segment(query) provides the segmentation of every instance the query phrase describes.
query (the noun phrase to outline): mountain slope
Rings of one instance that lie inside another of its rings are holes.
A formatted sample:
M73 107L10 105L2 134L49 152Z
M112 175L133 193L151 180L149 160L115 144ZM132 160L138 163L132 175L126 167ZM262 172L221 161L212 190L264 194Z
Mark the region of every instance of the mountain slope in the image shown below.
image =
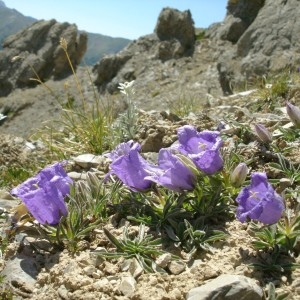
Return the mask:
M10 35L14 34L20 30L30 25L37 20L33 18L25 16L18 12L17 10L8 8L5 5L3 1L0 1L0 39L1 43L0 45L0 49L2 49L2 40Z
M124 48L130 41L129 39L121 38L115 38L107 36L100 34L92 33L88 33L88 41L87 50L83 59L82 63L89 65L93 65L101 59L104 55L109 54L113 54L118 52ZM0 49L2 49L2 41L10 35L14 34L23 29L29 26L37 20L35 18L22 15L21 13L14 9L7 8L4 2L0 0Z

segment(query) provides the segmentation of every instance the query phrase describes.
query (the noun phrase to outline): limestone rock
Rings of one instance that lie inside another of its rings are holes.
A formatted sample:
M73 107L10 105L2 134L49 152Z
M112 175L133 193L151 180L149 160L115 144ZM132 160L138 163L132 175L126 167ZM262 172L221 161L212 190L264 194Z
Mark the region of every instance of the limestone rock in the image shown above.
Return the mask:
M29 27L17 33L6 38L3 42L3 49L0 53L0 96L6 96L15 88L33 87L38 83L30 79L38 77L44 82L52 76L55 79L61 79L69 75L71 71L67 58L59 42L61 38L65 38L68 44L67 48L70 59L75 69L80 62L87 48L87 33L78 33L76 24L60 23L53 19L48 21L43 20L36 22Z
M199 287L191 289L188 293L186 299L189 300L203 300L216 299L233 300L237 299L242 300L261 300L263 295L262 289L251 279L247 277L240 275L230 275L224 274Z
M168 41L174 39L179 41L184 50L189 50L193 49L195 41L195 32L194 23L191 14L189 10L183 12L167 7L162 10L160 14L155 28L155 32L161 41Z
M231 90L230 86L243 84L247 80L270 73L280 71L288 67L299 65L300 61L299 56L295 55L300 47L300 21L298 17L299 1L295 0L274 2L271 0L262 0L250 1L242 0L236 1L232 0L228 0L227 11L227 15L222 23L211 27L208 31L207 36L214 40L219 46L218 68L220 81L224 94L230 94Z
M135 291L136 285L137 284L135 278L131 276L127 276L123 277L119 286L119 289L124 296L129 295L133 293Z
M195 29L191 14L189 10L183 12L170 8L164 8L160 14L153 34L146 35L130 43L125 49L114 55L110 55L105 57L94 66L93 71L96 77L94 81L100 91L107 91L112 94L118 91L118 86L120 82L131 81L137 79L141 82L141 86L145 86L145 82L162 81L162 78L167 80L176 73L178 77L180 72L176 72L173 67L172 59L183 59L192 56L195 50ZM170 61L170 67L164 64Z

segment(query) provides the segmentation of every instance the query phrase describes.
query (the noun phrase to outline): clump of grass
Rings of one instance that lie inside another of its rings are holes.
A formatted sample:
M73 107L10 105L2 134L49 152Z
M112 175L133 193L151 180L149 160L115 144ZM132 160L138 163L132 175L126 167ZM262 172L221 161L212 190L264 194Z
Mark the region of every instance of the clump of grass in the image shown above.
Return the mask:
M289 93L291 84L293 80L293 73L289 70L284 70L278 74L271 74L268 76L261 76L260 78L256 78L254 82L255 84L252 83L253 88L257 88L258 89L256 93L261 101L254 103L249 107L254 111L258 111L269 112L274 111L275 107L278 107L278 103L284 102Z
M169 108L170 112L180 117L183 117L188 115L193 112L194 113L198 111L202 107L204 103L203 102L201 103L200 99L197 99L191 96L181 95L179 97L173 100L169 100L168 103Z
M65 53L73 74L76 85L77 92L80 99L79 104L75 104L76 100L67 93L67 103L59 102L62 108L59 120L47 122L44 127L35 134L33 138L40 138L50 149L52 156L60 159L83 153L89 153L100 154L109 149L112 142L116 139L112 134L111 128L114 120L114 116L113 107L101 99L94 89L94 100L92 105L89 105L77 75L70 59L68 52L66 39L62 38L60 44ZM39 78L35 79L45 86ZM51 93L55 95L53 91L46 86ZM89 71L88 75L92 83L92 81ZM55 97L60 100L60 95Z

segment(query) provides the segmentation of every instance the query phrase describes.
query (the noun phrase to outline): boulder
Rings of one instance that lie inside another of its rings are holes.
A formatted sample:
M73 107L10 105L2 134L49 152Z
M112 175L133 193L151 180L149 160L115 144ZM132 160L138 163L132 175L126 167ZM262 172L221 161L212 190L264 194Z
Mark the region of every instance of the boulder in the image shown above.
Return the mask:
M194 22L191 15L190 11L188 10L182 12L176 9L171 8L167 7L163 8L160 14L154 31L157 35L160 40L163 41L177 40L183 48L183 51L189 51L194 48L195 40L195 33Z
M78 66L87 48L87 37L86 33L78 33L76 24L60 23L54 20L44 21L44 20L36 22L26 29L21 31L16 34L10 36L3 41L3 49L0 53L0 96L6 96L15 88L21 88L34 86L38 83L31 79L39 77L43 82L52 77L55 79L61 79L69 75L72 72L64 51L60 45L60 39L63 38L67 41L67 50L74 69Z
M298 64L300 61L299 55L300 43L300 29L299 10L300 0L281 1L275 2L271 0L266 0L264 5L259 12L255 20L239 40L237 44L237 54L241 62L241 73L262 75L270 71L278 71L290 66Z
M151 72L156 65L160 65L173 59L179 59L192 56L195 48L195 31L193 19L189 10L181 12L176 9L168 8L162 9L153 33L139 38L130 43L125 49L114 55L110 55L105 57L94 66L93 71L96 77L94 82L98 87L101 92L106 91L112 94L118 91L118 85L121 82L134 80L142 75L140 73ZM151 67L147 66L151 63Z
M300 0L279 1L265 0L248 1L244 0L228 0L227 11L227 15L222 23L213 26L208 30L207 37L212 39L219 47L218 67L220 82L224 94L230 94L230 90L235 86L241 86L252 78L262 76L296 66L300 63L299 53L300 45L300 21L298 15Z

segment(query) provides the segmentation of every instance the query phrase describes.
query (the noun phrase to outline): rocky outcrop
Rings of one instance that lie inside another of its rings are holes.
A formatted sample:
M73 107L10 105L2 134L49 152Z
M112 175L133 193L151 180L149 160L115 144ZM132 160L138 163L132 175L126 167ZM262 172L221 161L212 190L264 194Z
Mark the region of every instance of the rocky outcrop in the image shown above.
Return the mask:
M261 76L295 66L300 63L299 51L300 47L300 22L298 14L300 2L299 0L280 1L264 0L249 1L243 0L229 0L227 7L227 15L224 22L213 26L208 30L207 37L212 39L221 49L218 64L220 83L225 94L230 94L233 87L251 79L252 77Z
M173 60L177 60L185 59L192 56L195 48L195 31L193 19L189 10L182 12L168 7L163 9L160 14L153 34L146 35L131 43L123 50L117 54L104 57L101 61L94 66L93 70L96 75L95 83L101 91L107 91L112 94L117 91L118 84L121 82L144 78L149 76L147 80L153 80L155 77L170 76L161 74L166 65L173 64Z
M62 37L68 42L68 54L75 69L86 51L87 41L87 36L84 32L79 34L75 24L63 23L59 23L55 20L49 21L38 21L28 28L20 32L5 39L3 43L3 49L0 53L0 96L8 95L14 88L19 88L28 87L36 85L36 81L31 80L38 77L44 82L49 78L59 79L63 78L71 73L70 67L64 51L59 42Z
M175 41L180 44L177 47L182 49L176 51L178 52L180 51L182 53L173 55L179 57L185 54L191 54L194 47L195 41L195 33L194 22L192 18L191 13L189 10L183 12L173 9L167 7L162 10L160 14L154 31L158 37L160 41L164 41L168 42Z

